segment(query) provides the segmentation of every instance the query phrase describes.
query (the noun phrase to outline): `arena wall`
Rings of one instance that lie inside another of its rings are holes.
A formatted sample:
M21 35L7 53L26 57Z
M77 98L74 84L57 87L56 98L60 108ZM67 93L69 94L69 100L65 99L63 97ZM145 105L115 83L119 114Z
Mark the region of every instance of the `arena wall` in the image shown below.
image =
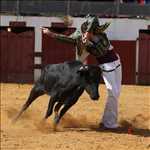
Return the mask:
M102 24L106 22L111 22L110 26L106 31L110 40L111 40L117 50L117 51L121 56L123 60L124 66L123 74L125 74L127 78L123 78L123 83L130 84L134 84L138 82L138 78L136 76L139 66L138 68L139 63L137 62L139 57L138 55L139 53L139 47L138 43L139 39L139 32L142 28L142 30L146 30L148 29L148 25L150 25L150 20L138 19L119 18L99 18L100 24ZM34 80L36 80L40 74L43 61L42 52L43 54L43 46L42 46L44 42L43 37L43 35L41 31L41 27L51 27L52 23L64 23L64 22L63 18L57 17L48 17L16 16L7 16L1 15L0 18L1 22L0 23L0 27L11 27L9 22L24 22L26 23L26 27L33 27L34 29L34 35L36 36L33 36L34 40L34 52L33 56L34 60ZM85 18L75 17L76 18L71 18L72 20L72 25L68 28L79 28L82 23L83 23L84 19ZM51 56L47 55L47 57L54 57L52 56ZM130 69L126 69L129 67L130 65ZM7 44L11 41L6 41L8 42Z

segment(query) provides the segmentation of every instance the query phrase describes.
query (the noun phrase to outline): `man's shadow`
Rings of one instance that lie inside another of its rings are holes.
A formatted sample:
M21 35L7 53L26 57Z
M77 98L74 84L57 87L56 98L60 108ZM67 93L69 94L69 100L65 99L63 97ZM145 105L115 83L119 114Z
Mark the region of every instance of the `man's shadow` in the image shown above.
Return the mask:
M91 127L91 130L94 130L98 132L112 132L118 134L128 134L140 136L145 137L150 137L150 129L138 128L132 125L133 124L129 122L124 120L121 124L121 126L115 129L105 129L101 127Z
M125 124L121 124L121 126L115 129L108 129L101 127L100 127L97 125L88 124L87 127L85 124L85 127L81 128L83 127L79 128L81 127L74 127L68 126L70 127L65 127L67 130L66 131L70 130L80 132L88 132L86 131L90 132L94 131L99 132L103 132L108 133L112 132L118 134L126 134L135 135L143 137L150 137L150 129L139 128L135 127L130 123L126 121L126 122L123 123Z
M127 134L140 136L145 137L150 137L150 130L148 129L144 129L132 127L130 128L124 127L120 127L116 129L110 129L96 128L92 128L90 129L98 132L109 132L107 133L112 132L118 134Z

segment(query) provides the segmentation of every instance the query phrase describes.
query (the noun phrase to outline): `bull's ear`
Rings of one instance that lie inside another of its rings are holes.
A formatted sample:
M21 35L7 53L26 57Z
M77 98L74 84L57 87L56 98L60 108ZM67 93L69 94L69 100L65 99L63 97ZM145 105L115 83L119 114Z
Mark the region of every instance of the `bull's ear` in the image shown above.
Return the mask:
M84 66L81 66L77 72L78 73L83 74L88 72L89 68L87 65L82 65Z

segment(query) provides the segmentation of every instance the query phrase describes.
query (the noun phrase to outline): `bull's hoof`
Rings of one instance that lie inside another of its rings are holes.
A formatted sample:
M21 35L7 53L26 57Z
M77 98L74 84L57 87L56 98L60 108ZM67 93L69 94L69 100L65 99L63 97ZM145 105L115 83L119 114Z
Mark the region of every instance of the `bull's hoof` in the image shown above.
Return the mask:
M54 119L53 126L53 130L56 131L57 131L57 126L59 122L59 117L57 115Z
M54 119L54 124L58 124L59 122L59 117L57 115Z
M57 131L57 124L55 122L53 125L53 131Z

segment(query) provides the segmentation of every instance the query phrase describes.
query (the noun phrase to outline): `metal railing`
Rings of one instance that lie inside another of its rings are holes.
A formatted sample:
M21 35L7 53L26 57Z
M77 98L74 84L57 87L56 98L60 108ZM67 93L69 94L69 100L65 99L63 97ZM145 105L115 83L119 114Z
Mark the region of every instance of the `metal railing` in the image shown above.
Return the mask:
M136 3L121 3L121 4L117 2L102 2L82 1L74 1L68 0L64 1L56 0L29 0L31 1L25 0L1 0L0 3L0 13L3 14L25 15L29 15L44 16L59 16L68 14L74 16L84 16L89 13L107 17L112 16L110 17L126 16L130 17L137 16L146 16L150 17L150 4L142 5L140 5Z

